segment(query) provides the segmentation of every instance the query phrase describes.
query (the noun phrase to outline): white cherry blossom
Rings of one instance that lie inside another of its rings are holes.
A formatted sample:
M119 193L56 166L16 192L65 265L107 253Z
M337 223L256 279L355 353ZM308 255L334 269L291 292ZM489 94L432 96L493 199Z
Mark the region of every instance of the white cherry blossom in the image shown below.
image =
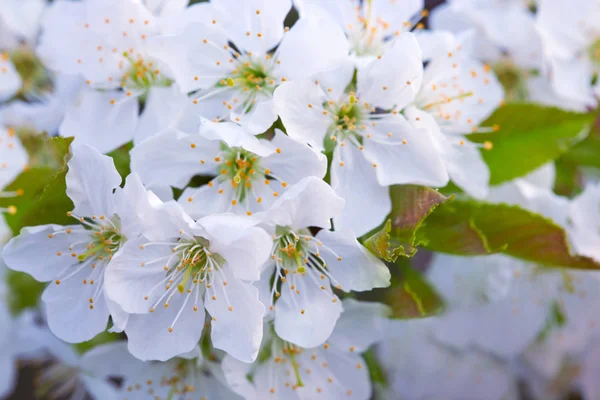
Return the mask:
M269 256L271 240L263 230L254 226L259 222L251 218L232 215L212 215L193 222L176 203L170 202L160 209L162 221L144 236L126 243L121 252L114 257L107 272L107 292L109 297L130 313L125 332L128 337L129 352L143 360L164 360L192 350L199 340L205 325L205 307L210 316L212 346L226 351L233 356L246 362L251 362L256 358L261 339L264 307L258 298L258 290L246 281L258 280L261 266Z
M440 157L435 150L434 142L429 131L413 127L402 113L403 109L414 101L423 76L423 69L420 49L413 35L407 32L402 34L385 54L359 69L357 75L356 90L347 93L343 90L352 82L352 71L342 71L314 82L299 81L282 84L275 92L276 109L286 127L287 133L294 139L308 143L316 149L333 151L331 167L331 183L336 192L347 201L345 209L335 222L340 228L351 229L358 235L362 235L380 224L391 209L387 186L394 184L415 184L443 186L448 182L448 175Z
M350 50L355 57L368 59L383 54L396 37L403 32L416 26L422 16L426 16L427 12L423 10L424 4L423 0L410 0L400 1L378 0L363 1L357 0L333 0L329 1L309 0L294 0L295 5L299 8L301 18L309 18L323 14L329 17L343 29L347 37Z
M213 0L210 4L196 5L189 10L202 7L202 13L196 12L198 18L192 18L178 34L154 38L151 53L169 66L182 90L187 93L194 92L192 96L200 114L208 118L226 119L231 118L242 124L251 132L257 134L266 131L277 118L272 103L273 90L283 82L307 77L332 70L347 58L347 44L342 31L327 20L317 18L299 21L290 29L284 29L283 22L291 7L291 0L250 0L240 3L233 0Z
M124 189L118 188L122 180L109 157L103 156L90 146L73 146L73 156L68 163L69 170L66 177L68 194L76 207L68 214L77 220L80 224L63 226L54 224L22 228L21 234L10 241L4 249L3 256L8 268L28 273L40 282L51 282L42 295L50 328L55 335L68 342L80 342L89 340L105 329L110 314L116 329L121 329L126 317L119 308L106 301L104 290L104 277L107 266L114 254L120 250L126 240L135 238L139 233L145 213L153 199L145 190L136 175L128 177Z
M309 348L318 346L329 338L342 311L341 301L332 290L332 286L343 291L365 291L377 287L387 287L390 281L390 273L385 265L359 244L352 232L345 230L330 231L331 226L330 219L338 215L344 203L325 182L314 178L306 178L292 187L275 202L269 211L261 215L273 236L270 262L266 265L261 277L261 299L274 313L274 326L278 336L287 341L296 345ZM321 229L315 235L310 229Z
M275 336L264 346L270 351L269 358L255 366L249 371L247 366L227 357L223 362L223 371L233 390L250 400L267 398L307 400L311 399L339 399L343 398L367 400L371 398L372 390L367 367L360 354L383 338L387 325L386 315L389 311L382 304L344 300L344 312L329 340L320 347L305 348L289 343ZM246 381L248 371L252 376L252 384Z
M132 140L138 123L139 105L138 98L157 88L171 85L172 81L159 62L148 55L148 42L150 37L160 32L160 27L156 17L140 2L133 0L93 0L82 2L63 1L56 1L50 8L44 22L44 29L38 47L38 53L47 66L58 73L82 76L87 87L67 108L65 119L59 128L61 136L74 136L77 141L92 145L104 153ZM56 45L69 42L69 46Z
M427 129L434 139L435 147L443 161L453 182L473 197L480 198L487 196L489 183L489 170L480 153L479 148L491 149L492 144L488 142L482 145L472 143L464 135L474 132L489 132L499 127L492 127L484 129L478 127L502 102L503 90L490 66L473 59L465 50L463 41L469 38L458 37L449 51L440 52L433 57L425 69L422 83L412 105L406 109L405 115L414 126L423 129Z
M180 357L173 358L165 362L139 362L130 363L123 369L124 375L120 398L131 400L186 400L191 399L196 400L221 399L242 400L243 398L239 396L230 389L226 381L220 364L215 360L203 359L198 348ZM117 358L118 354L113 354Z
M287 188L308 176L322 177L326 174L327 165L325 156L316 152L307 145L297 142L277 129L271 141L256 138L246 133L243 128L233 123L215 123L204 120L200 134L185 134L172 129L153 137L137 146L132 152L132 170L138 173L143 181L150 187L167 184L182 189L194 175L214 176L212 180L199 188L186 188L178 201L188 213L195 218L221 212L230 212L244 215L248 215L268 209Z
M592 84L594 75L600 71L599 54L600 25L598 23L598 16L600 12L600 1L577 1L567 4L560 1L543 0L539 2L536 15L537 27L544 39L546 55L548 59L553 76L552 83L554 90L567 99L591 108L596 106L599 89L598 84Z

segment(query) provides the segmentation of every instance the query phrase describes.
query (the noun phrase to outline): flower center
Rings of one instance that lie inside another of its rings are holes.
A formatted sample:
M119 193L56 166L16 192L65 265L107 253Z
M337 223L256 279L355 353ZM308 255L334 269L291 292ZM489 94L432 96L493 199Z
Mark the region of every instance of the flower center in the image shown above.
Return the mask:
M309 243L312 237L306 229L297 233L286 227L277 226L276 231L277 234L272 252L272 257L276 257L284 268L286 274L291 270L301 274L306 272L305 264L310 253ZM298 234L302 235L309 240L301 240Z
M170 280L178 282L177 289L182 294L187 290L189 291L188 285L191 281L192 285L206 282L207 287L210 287L210 281L212 273L219 270L226 262L220 255L211 253L208 249L209 245L209 241L201 237L193 237L193 238L181 240L174 250L179 256L179 261L175 268L171 269Z
M117 252L124 243L126 239L120 231L120 220L117 215L110 219L104 216L92 216L89 220L82 217L79 218L80 222L88 227L90 232L90 241L86 246L84 251L77 255L77 259L81 262L89 258L95 259L101 261L107 259L111 259L113 255Z
M325 139L325 146L326 150L332 150L337 141L342 142L347 139L358 145L362 144L362 136L358 131L359 128L365 130L364 122L367 118L369 110L369 105L365 103L365 109L362 108L359 101L352 92L343 102L335 102L331 100L323 105L326 114L331 116L332 122L328 131L329 135Z
M220 274L223 279L223 285L228 285L221 270L227 261L218 254L209 251L209 241L202 237L190 235L183 231L179 231L183 236L173 242L150 242L140 246L141 250L150 246L171 246L171 254L140 263L142 267L164 262L165 277L144 296L144 300L149 300L151 296L157 299L149 311L154 312L159 304L163 303L165 308L169 307L170 300L177 294L185 295L184 301L177 315L169 328L169 332L171 332L188 301L193 297L193 310L198 312L197 304L201 295L206 294L216 300L216 292L212 286L215 279L215 274ZM201 284L206 288L206 292L202 291ZM163 293L155 294L163 289Z
M220 174L217 179L222 182L229 182L234 190L237 201L242 202L246 199L248 193L252 188L253 181L260 179L266 175L269 171L260 167L260 157L248 151L241 148L229 148L222 152L223 162L217 166Z
M127 51L122 54L130 65L127 71L122 78L121 85L128 88L146 91L152 87L167 87L171 85L172 81L163 75L161 72L152 61L145 61L142 57L138 56L137 59L132 56Z
M236 69L234 69L229 77L219 82L219 85L223 86L227 85L228 86L237 88L245 92L262 92L271 95L274 89L275 80L269 76L271 72L266 65L257 60L253 60L250 56L247 61L239 60L241 62Z
M342 257L311 235L307 228L295 231L289 227L277 226L270 258L275 262L275 274L272 285L270 298L272 302L270 307L272 311L274 300L281 295L280 291L286 284L294 296L300 294L295 280L307 277L322 290L326 290L329 283L324 287L324 283L327 279L341 290L341 286L329 272L325 259L321 257L321 249L329 253L340 262ZM299 307L300 313L304 314L304 310ZM334 303L338 299L334 296Z
M218 175L208 183L208 188L214 188L219 195L231 197L230 203L231 207L235 207L234 212L238 210L240 204L245 210L247 215L252 215L253 211L263 211L280 193L278 188L274 181L280 184L282 189L287 188L288 184L282 178L277 176L272 170L261 166L261 157L240 147L229 147L222 143L222 149L214 159ZM191 204L200 191L197 191L186 199ZM201 165L213 161L200 159ZM277 147L276 153L281 154L282 150ZM268 194L270 198L265 198Z

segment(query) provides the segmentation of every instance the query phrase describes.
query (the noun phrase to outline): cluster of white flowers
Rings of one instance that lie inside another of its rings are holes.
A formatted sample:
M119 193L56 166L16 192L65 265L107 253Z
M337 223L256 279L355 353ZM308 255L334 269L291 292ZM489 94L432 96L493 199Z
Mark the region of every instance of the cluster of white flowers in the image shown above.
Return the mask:
M18 365L30 365L37 371L35 395L39 398L192 400L332 399L485 400L520 399L520 380L534 399L558 399L574 389L590 400L600 399L600 272L550 268L502 254L473 257L435 253L422 272L446 304L444 314L416 320L395 319L377 290L393 284L393 266L364 243L387 220L393 208L390 187L403 184L452 189L468 199L514 205L545 217L566 232L575 253L600 263L600 184L594 174L587 174L583 192L572 199L554 194L554 163L501 185L493 185L485 154L495 149L492 141L473 139L472 133L493 135L501 127L482 123L505 103L518 101L542 104L582 113L594 109L600 92L600 1L452 0L428 12L422 0L212 0L191 5L189 0L4 0L0 1L0 199L19 199L25 191L12 182L50 160L34 155L25 142L45 135L72 139L64 171L71 224L24 222L16 236L4 225L0 282L0 398L9 398L17 383ZM10 300L21 288L9 278L24 273L46 284L38 309L9 311ZM10 225L22 210L8 202L0 208ZM127 176L115 164L114 151L127 155ZM66 189L55 181L35 195ZM94 344L99 334L112 338L110 343Z

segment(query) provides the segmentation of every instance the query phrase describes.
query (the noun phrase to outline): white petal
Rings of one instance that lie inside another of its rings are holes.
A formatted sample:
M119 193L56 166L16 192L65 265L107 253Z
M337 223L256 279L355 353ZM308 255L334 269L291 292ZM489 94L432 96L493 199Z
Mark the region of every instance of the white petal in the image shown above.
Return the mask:
M150 89L145 103L143 112L140 116L134 137L134 141L136 145L142 142L146 139L164 131L169 128L177 128L186 133L193 133L197 132L199 121L198 117L194 111L194 103L178 89L177 85L173 85L169 87L154 87Z
M0 151L2 155L2 168L0 171L0 187L4 187L15 179L25 168L28 162L28 154L18 138L13 131L0 127Z
M168 131L150 138L136 146L131 152L131 171L138 173L143 182L147 185L160 185L166 183L176 187L184 187L194 175L212 173L216 167L214 159L219 152L219 142L208 140L198 134L190 135L172 130Z
M414 35L408 32L403 32L396 40L390 49L380 58L375 59L364 67L359 69L357 79L357 90L362 102L366 101L375 106L387 109L395 108L401 109L413 101L420 86L423 74L421 51Z
M96 149L88 145L72 145L73 155L68 164L69 169L66 176L67 194L75 204L74 213L80 216L96 216L105 215L110 218L115 213L115 202L112 190L120 186L122 180L114 165L113 158L103 155Z
M339 99L344 95L345 90L352 81L355 69L355 62L351 59L343 59L334 69L314 75L315 81L318 81L320 86L329 93L329 96L333 99Z
M488 167L482 157L479 149L465 138L463 146L457 143L447 143L447 150L444 155L449 175L453 182L467 193L476 198L481 199L487 196L489 188L490 172Z
M328 342L334 345L341 350L360 353L367 350L370 346L382 340L389 326L387 322L387 317L391 310L384 304L372 302L361 302L351 299L345 299L343 303L344 312L338 321L331 337Z
M271 237L263 230L259 228L251 228L247 230L246 235L228 246L221 246L217 243L211 245L211 251L219 254L227 261L227 265L231 268L235 276L242 280L251 281L256 281L260 279L260 272L262 267L269 257L273 242Z
M167 64L174 75L175 80L182 91L186 93L200 89L212 87L233 70L234 66L227 62L231 55L222 48L227 44L227 39L221 30L222 25L205 22L193 22L188 25L177 35L152 37L148 39L148 51L150 55L157 58Z
M446 54L442 54L430 62L425 70L422 87L415 102L416 106L432 115L436 120L444 133L450 133L469 134L499 106L504 96L502 87L494 74L489 67L461 52L459 43L451 53L451 57Z
M210 247L212 248L213 244L224 247L233 244L237 241L244 238L260 221L254 218L245 216L240 216L232 214L222 214L220 215L212 215L204 217L196 221L196 226L199 230L198 234L206 237L211 243Z
M251 134L256 135L263 133L268 130L277 119L278 117L274 107L274 103L272 99L256 102L250 111L244 114L233 114L231 118L243 126L246 131Z
M162 285L153 291L165 277L166 273L164 269L172 252L170 246L156 245L141 246L148 243L147 239L142 237L130 240L115 255L108 266L105 275L105 289L108 297L117 303L128 313L147 313L150 309L163 294L164 290Z
M90 278L90 271L85 268L68 279L61 280L60 284L50 283L42 295L49 328L58 337L62 340L69 343L78 343L90 340L101 332L105 331L110 314L103 293L93 302L93 309L89 300L95 297L101 280L92 284L88 283L84 284L82 280Z
M327 159L325 155L316 151L303 143L296 141L279 130L275 130L275 135L271 141L271 145L281 150L279 152L275 152L260 161L261 166L270 169L273 173L278 178L289 184L295 184L305 177L310 176L321 178L325 176L327 169Z
M376 141L368 139L364 141L364 155L377 166L376 171L379 184L385 186L396 184L416 184L439 187L444 186L448 183L448 176L442 158L436 151L434 143L430 133L426 130L412 127L401 114L396 116L392 115L377 123L376 127L368 127L365 133L371 132L374 137L381 138Z
M364 400L370 399L372 394L371 384L367 367L365 362L359 355L344 353L331 348L323 350L319 349L309 350L302 354L301 358L303 367L307 365L313 372L304 376L305 386L302 390L306 393L302 398L310 398L311 393L316 393L320 387L323 398L333 399L354 398ZM313 355L317 355L316 359L308 358ZM350 397L347 393L351 393Z
M226 122L216 123L206 119L202 119L200 130L201 135L211 140L217 140L224 141L230 147L241 147L260 156L267 156L271 154L275 151L273 146L267 141L259 140L242 127L232 122Z
M405 22L414 20L415 15L421 11L424 7L424 0L406 0L401 2L389 1L374 1L372 5L372 19L384 21L390 25L390 30L405 29Z
M81 374L79 377L82 381L87 390L87 392L91 398L95 400L108 399L118 399L120 392L116 385L104 379L99 379L92 376Z
M328 18L303 18L296 23L285 36L277 50L278 58L280 62L277 74L289 80L296 80L310 77L316 74L332 70L345 60L347 60L349 51L348 42L341 28Z
M23 228L20 235L14 238L3 248L3 259L7 266L14 270L28 273L33 276L36 280L44 282L54 280L61 276L66 269L79 262L71 258L69 248L73 242L86 241L90 235L84 232L67 234L63 231L69 229L81 231L80 226L43 225L45 226L27 227ZM48 235L53 235L52 239ZM55 232L63 232L59 234ZM61 255L57 255L60 251Z
M272 205L271 209L264 214L264 218L271 223L280 226L289 226L295 229L303 229L309 227L318 227L326 229L330 229L331 225L330 220L339 215L344 205L344 200L337 196L331 187L326 183L320 179L313 177L307 177L294 185L287 191Z
M250 370L251 364L244 363L226 354L221 363L221 366L224 376L232 391L246 398L256 396L256 392L253 385L249 381L247 377L251 371Z
M251 390L245 392L248 399L262 399L271 398L275 400L306 400L300 395L301 388L295 388L291 383L297 382L290 379L292 373L291 369L286 369L273 361L269 360L268 362L259 365L253 377L255 391ZM290 376L286 375L286 371L290 371Z
M447 53L455 42L455 36L445 31L435 31L426 30L422 31L419 31L414 34L422 51L423 61L429 61L435 56L441 53ZM432 14L441 14L434 12L441 9L443 5L439 6Z
M235 0L216 0L210 3L222 14L217 19L217 23L226 31L233 42L240 50L250 51L261 55L265 54L280 42L284 34L284 20L291 8L291 0L248 0L241 3Z
M361 6L358 0L346 1L348 0L332 0L324 2L320 0L295 0L294 3L300 14L301 18L313 18L317 16L325 15L331 18L338 24L345 29L350 24L355 23L357 14L357 8Z
M321 240L324 246L321 250L321 256L326 262L328 270L336 281L333 282L334 285L340 284L343 291L364 291L380 287L387 287L390 283L390 272L383 262L368 251L357 241L355 236L349 231L333 231L321 230L317 235L317 239ZM333 253L327 249L332 249Z
M168 307L164 307L164 300L159 303L154 312L143 314L131 314L125 330L128 338L128 348L131 354L142 361L153 360L165 361L180 354L189 352L195 347L200 339L204 326L205 318L201 298L195 303L195 293L189 294L176 292L168 303ZM188 296L192 296L186 304L185 300ZM198 308L194 312L194 306Z
M310 81L295 81L284 83L275 90L274 95L275 107L286 128L287 134L294 139L303 142L308 143L314 148L319 150L323 149L323 140L328 128L333 122L328 116L323 114L324 109L322 105L326 98L320 86Z
M584 58L566 59L555 57L551 59L552 77L551 82L554 89L558 94L568 99L585 103L588 106L594 107L596 103L590 85L593 69L590 60Z
M137 96L128 96L124 93L109 91L104 92L86 89L82 91L78 100L66 109L65 117L59 128L59 134L64 137L74 137L76 143L89 144L101 152L106 153L130 141L133 137L137 124L139 106Z
M127 324L129 318L129 314L122 309L117 303L113 301L106 295L105 298L110 315L111 315L112 325L108 331L111 333L119 333L123 332Z
M363 235L380 224L391 211L391 202L388 188L378 184L375 169L370 162L365 159L361 151L354 146L347 146L342 151L338 145L334 152L334 161L331 167L331 184L338 195L347 201L341 216L334 219L334 228L339 229L350 229L358 236ZM344 161L344 166L340 166L336 159Z
M135 173L131 173L126 179L124 187L116 190L115 195L116 206L120 219L121 225L120 229L122 234L128 239L132 239L140 235L149 229L155 228L156 208L162 205L161 201L152 193L148 192L142 183L139 176Z
M188 214L194 218L200 218L209 215L231 211L232 207L231 201L234 197L234 192L228 181L227 183L219 186L215 186L204 185L198 188L186 188L178 200L180 205ZM239 207L235 211L239 209L240 213L245 210ZM218 192L224 190L220 193Z
M306 276L296 275L293 281L296 289L290 290L289 283L283 284L281 296L275 304L275 330L278 336L289 342L305 348L311 348L321 345L329 338L342 311L341 301L332 293L328 279L323 279L316 283L308 276L309 271Z
M4 60L4 56L0 60L0 101L5 101L9 99L15 95L20 89L22 84L22 80L16 69L13 64L9 59Z
M251 285L243 283L232 274L228 269L224 268L220 273L215 272L212 287L207 289L206 304L206 309L213 318L211 324L211 335L213 346L226 352L237 359L249 363L256 359L262 338L263 332L263 324L264 306L258 299L258 290ZM211 297L216 295L216 301ZM224 284L226 279L227 285Z

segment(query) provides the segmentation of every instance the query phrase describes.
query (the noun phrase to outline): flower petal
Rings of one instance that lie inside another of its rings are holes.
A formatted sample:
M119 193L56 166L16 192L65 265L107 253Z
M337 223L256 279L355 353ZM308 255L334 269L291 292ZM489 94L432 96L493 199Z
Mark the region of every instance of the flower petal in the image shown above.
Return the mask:
M100 278L95 284L81 282L90 278L90 271L86 267L69 278L61 280L60 284L50 283L42 295L49 328L60 339L68 343L78 343L90 340L100 333L106 330L108 319L110 314L103 293L96 295L102 282ZM94 299L93 304L88 300Z
M206 309L212 317L211 328L211 335L213 346L224 351L243 362L253 362L257 357L263 333L263 324L264 306L258 299L258 290L254 287L239 280L227 268L223 268L219 273L215 272L212 287L206 290Z
M271 144L281 151L276 151L261 160L261 166L269 169L280 179L289 184L294 184L308 176L314 176L318 178L323 178L327 170L327 159L324 154L316 151L303 143L296 141L279 130L276 130L273 138Z
M166 275L165 267L172 253L172 247L164 245L152 245L144 236L129 241L114 255L105 273L105 288L107 296L122 307L127 313L146 314L164 293L163 285L159 285Z
M328 271L337 282L333 282L334 285L340 284L343 291L364 291L389 286L391 277L389 270L381 260L376 257L367 250L357 241L355 236L350 231L330 231L322 230L317 234L317 238L324 244L321 250L321 257L326 262Z
M277 50L279 65L278 74L289 80L305 79L319 73L330 71L348 59L349 48L347 40L342 29L329 18L320 17L316 18L305 18L298 20L285 36Z
M219 152L219 141L208 140L199 134L188 135L174 130L173 129L152 137L137 145L131 152L131 171L138 173L142 181L148 186L165 184L166 183L176 187L184 187L194 175L214 173L216 166L214 159Z
M387 50L381 58L377 58L358 70L357 83L357 91L362 101L366 101L374 106L389 109L393 108L402 109L414 100L423 78L423 68L420 48L414 35L409 32L403 32L395 41L391 48Z
M282 39L284 35L284 20L291 8L292 4L291 0L248 0L241 3L236 0L215 0L210 2L221 15L216 18L217 24L227 32L230 38L240 51L245 51L263 55L274 48Z
M387 317L390 312L390 308L383 304L374 302L364 302L351 299L347 299L343 301L344 311L337 323L333 333L328 342L334 345L341 350L347 352L347 351L361 353L365 351L372 345L384 339L384 335L389 327Z
M131 314L125 330L128 338L128 348L131 354L142 361L153 360L165 361L180 354L187 353L194 349L200 339L204 327L205 315L203 311L201 298L196 301L195 292L181 294L177 292L168 302L168 308L162 302L158 304L154 312L143 314Z
M79 216L99 216L104 215L110 218L116 212L113 191L120 186L122 180L114 165L113 159L102 154L90 145L72 145L73 156L68 163L68 171L66 175L67 194L74 203L74 213Z
M101 152L106 153L130 141L133 137L137 124L139 109L137 96L127 96L125 92L105 91L106 92L84 89L75 103L67 107L64 119L59 128L59 134L64 137L75 137L75 143L89 144Z
M20 235L14 238L4 247L3 254L4 261L8 267L16 271L25 272L31 275L38 281L45 282L57 279L71 266L79 262L75 259L71 258L69 248L72 243L89 240L89 234L82 231L82 227L75 225L70 226L50 225L23 228ZM72 234L66 234L66 229L72 229Z
M325 229L331 229L331 219L339 215L344 205L344 200L337 196L333 189L323 181L315 177L307 177L294 185L281 196L272 206L270 210L258 216L263 218L270 223L281 226L289 226L295 229L304 229L308 227L319 227Z
M378 183L375 169L371 163L365 159L364 154L354 146L346 146L342 149L338 146L334 152L334 160L331 166L331 184L338 195L346 201L342 214L334 220L335 229L350 229L359 237L381 224L391 210L391 203L388 187L382 186Z
M332 123L332 119L323 113L325 111L322 106L323 102L327 100L319 85L313 82L300 80L300 81L286 82L277 88L274 93L275 109L285 125L287 134L294 139L302 142L309 143L314 149L323 150L323 140L328 128Z
M311 348L321 345L329 338L342 311L341 301L332 292L328 278L321 279L318 283L313 281L309 275L315 272L307 270L307 275L303 276L299 274L295 275L292 283L283 284L281 296L275 304L275 330L278 336L284 340L305 348ZM292 291L290 284L296 285Z

